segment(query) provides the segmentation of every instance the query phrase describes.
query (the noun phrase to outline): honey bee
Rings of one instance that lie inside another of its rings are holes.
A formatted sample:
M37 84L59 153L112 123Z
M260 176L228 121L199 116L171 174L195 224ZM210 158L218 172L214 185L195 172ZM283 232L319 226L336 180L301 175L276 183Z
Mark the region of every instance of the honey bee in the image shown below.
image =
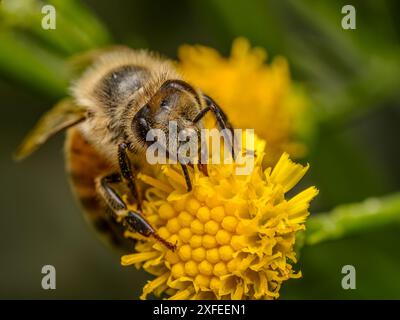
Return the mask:
M168 136L169 121L176 121L179 130L191 129L197 132L203 127L202 123L204 115L210 110L213 114L220 130L232 128L226 116L214 100L183 80L172 62L155 54L121 47L94 54L90 59L90 63L79 78L71 83L71 95L57 104L43 116L22 143L14 156L18 160L27 157L54 134L66 129L65 151L66 169L73 191L83 208L86 219L99 231L108 236L110 242L119 246L124 244L123 232L126 228L139 233L145 237L152 237L170 249L175 251L175 245L160 237L154 227L142 216L142 196L137 184L136 174L143 168L144 154L149 144L146 140L146 136L150 129L159 128ZM180 163L189 192L192 188L187 164ZM129 209L128 201L133 201L137 206L137 210ZM129 200L121 196L129 193Z

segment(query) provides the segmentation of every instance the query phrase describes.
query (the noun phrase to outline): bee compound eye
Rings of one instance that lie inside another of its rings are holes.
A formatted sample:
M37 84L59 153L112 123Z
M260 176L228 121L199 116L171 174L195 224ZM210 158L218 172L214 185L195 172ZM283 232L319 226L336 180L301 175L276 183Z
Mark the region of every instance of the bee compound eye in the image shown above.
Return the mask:
M167 100L165 99L163 99L160 104L160 108L166 110L170 110L169 104Z

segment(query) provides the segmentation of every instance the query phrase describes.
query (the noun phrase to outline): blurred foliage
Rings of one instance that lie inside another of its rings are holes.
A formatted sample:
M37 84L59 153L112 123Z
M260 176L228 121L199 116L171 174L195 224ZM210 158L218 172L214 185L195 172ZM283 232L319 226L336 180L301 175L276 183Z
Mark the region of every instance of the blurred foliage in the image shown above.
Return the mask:
M40 8L44 1L34 0L3 0L0 9L0 75L3 80L14 87L33 90L32 96L47 104L65 95L68 83L73 75L68 58L74 54L113 43L148 48L176 58L177 47L184 43L209 45L227 54L234 38L244 36L254 45L264 47L270 56L283 55L288 59L293 77L307 90L312 98L312 110L308 117L313 127L300 135L311 151L303 161L311 163L311 173L305 184L318 186L321 192L311 212L329 211L329 215L316 214L309 219L309 242L332 239L341 231L348 237L338 240L303 247L299 266L305 275L302 280L292 281L284 286L283 298L400 298L400 277L396 274L400 263L398 244L400 204L398 194L352 205L343 204L392 193L400 189L399 149L398 144L400 114L399 91L400 57L399 42L400 22L396 15L400 8L399 2L394 0L379 1L369 0L351 1L357 11L357 30L345 30L341 29L341 8L347 1L277 0L230 1L226 0L184 1L115 1L111 4L105 0L46 0L57 8L57 30L43 30L40 26ZM347 291L341 289L341 266L351 264L357 268L357 290ZM37 117L44 109L32 111L25 104L24 115ZM20 110L11 110L7 116L21 117ZM13 133L14 128L4 126L3 135ZM27 128L21 128L16 134L20 137ZM341 228L344 219L346 228Z

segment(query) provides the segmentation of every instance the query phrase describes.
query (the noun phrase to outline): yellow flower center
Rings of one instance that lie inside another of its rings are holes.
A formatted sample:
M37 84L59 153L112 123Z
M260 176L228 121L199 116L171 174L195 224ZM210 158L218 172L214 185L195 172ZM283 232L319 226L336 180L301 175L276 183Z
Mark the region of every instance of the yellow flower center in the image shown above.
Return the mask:
M269 168L263 171L261 166L265 142L256 138L256 156L254 168L250 175L240 176L235 173L235 165L208 165L209 176L205 176L201 171L195 169L190 171L193 183L193 190L188 193L178 166L164 166L155 179L146 175L138 176L146 183L152 186L146 193L146 200L144 204L144 213L147 218L156 228L160 236L178 246L176 251L169 250L152 239L144 239L132 232L128 236L141 240L136 245L136 252L122 257L122 264L142 267L157 277L144 287L142 299L150 293L157 295L163 294L173 299L267 299L278 298L282 281L301 276L292 270L292 263L296 262L294 247L296 231L303 230L310 202L318 191L313 187L306 189L290 199L286 199L285 193L294 187L308 169L292 162L286 153L282 156L274 168Z
M224 206L208 207L205 203L205 199L201 192L195 192L196 193L192 196L176 201L173 206L167 203L162 205L159 210L160 217L168 220L165 226L161 227L158 231L159 235L173 243L177 242L178 248L176 252L168 251L165 256L166 262L170 264L172 277L176 279L186 276L192 277L195 285L202 288L209 287L212 282L214 286L220 282L219 277L223 276L235 270L234 252L241 249L246 243L241 243L241 232L238 219L233 215L237 208L232 206L226 210ZM208 199L211 203L219 200Z

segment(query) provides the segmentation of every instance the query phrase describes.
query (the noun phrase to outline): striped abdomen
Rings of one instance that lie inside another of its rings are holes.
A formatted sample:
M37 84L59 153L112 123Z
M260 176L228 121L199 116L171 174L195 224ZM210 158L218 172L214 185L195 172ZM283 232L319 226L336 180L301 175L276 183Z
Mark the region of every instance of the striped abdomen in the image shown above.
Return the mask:
M101 198L96 189L96 179L110 173L111 169L111 165L86 141L78 129L72 128L67 131L67 135L65 144L66 164L66 168L72 189L83 209L85 220L95 228L103 239L112 246L125 247L131 242L123 237L123 229L121 225L115 222L105 202Z

